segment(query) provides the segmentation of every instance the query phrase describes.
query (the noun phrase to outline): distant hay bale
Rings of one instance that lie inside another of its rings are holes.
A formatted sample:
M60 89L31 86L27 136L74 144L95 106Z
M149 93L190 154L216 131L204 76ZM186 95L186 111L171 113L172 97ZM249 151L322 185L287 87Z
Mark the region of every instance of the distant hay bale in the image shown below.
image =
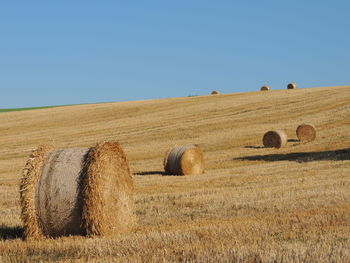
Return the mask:
M205 166L204 156L203 152L198 145L186 145L182 146L175 147L171 149L166 152L163 164L164 165L164 169L167 174L178 175L194 175L203 174Z
M117 142L102 142L91 148L79 148L55 149L51 146L45 145L33 151L24 168L20 188L21 218L24 226L25 236L28 238L53 237L73 235L100 236L105 236L129 230L135 222L133 211L132 193L134 187L127 159L122 149Z
M266 91L270 90L270 87L265 85L263 86L262 86L260 90L262 91Z
M295 83L290 83L287 85L287 89L296 89L297 88L297 84Z
M311 141L315 140L316 136L316 130L315 126L314 126L310 124L302 124L298 126L296 130L296 134L299 140L302 141Z
M272 131L269 131L264 134L263 139L263 143L265 147L269 147L280 148L286 145L288 140L286 133L282 130L276 130Z
M221 93L219 91L215 91L215 90L211 92L211 95L219 95Z

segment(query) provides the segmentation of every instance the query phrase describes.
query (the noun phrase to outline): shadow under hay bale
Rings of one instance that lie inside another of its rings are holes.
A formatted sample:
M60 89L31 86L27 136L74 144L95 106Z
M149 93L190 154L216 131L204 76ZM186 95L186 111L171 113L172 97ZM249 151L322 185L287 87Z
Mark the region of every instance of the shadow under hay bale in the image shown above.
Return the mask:
M266 147L262 146L257 146L247 145L249 146L244 146L244 148L253 149L262 149Z
M282 130L275 130L273 131L269 131L264 134L263 139L263 145L268 148L280 148L286 145L288 140L286 133Z
M13 227L7 227L2 225L1 227L0 225L0 240L18 239L23 239L24 230L23 228L19 226Z
M285 154L277 154L261 155L249 156L241 157L233 159L234 160L261 161L273 162L278 161L290 161L302 163L304 162L321 161L341 161L350 160L350 148L346 148L348 149L343 149L331 151L315 152L301 152Z
M163 175L167 174L163 171L143 171L145 172L141 172L133 173L136 175Z
M102 236L110 235L128 230L132 227L134 221L132 197L133 183L127 159L122 149L117 142L102 142L91 148L72 148L55 150L52 146L41 146L32 153L23 170L23 175L20 188L21 216L24 227L24 231L27 238L53 237L73 235Z
M315 140L316 136L316 130L315 126L314 126L310 124L302 124L298 126L296 130L296 134L299 140L302 141L311 141Z
M194 175L203 174L205 165L204 162L204 154L200 147L196 145L186 145L184 146L179 146L174 148L167 151L163 163L164 169L166 174L171 175Z
M299 142L299 140L297 139L288 139L288 142Z

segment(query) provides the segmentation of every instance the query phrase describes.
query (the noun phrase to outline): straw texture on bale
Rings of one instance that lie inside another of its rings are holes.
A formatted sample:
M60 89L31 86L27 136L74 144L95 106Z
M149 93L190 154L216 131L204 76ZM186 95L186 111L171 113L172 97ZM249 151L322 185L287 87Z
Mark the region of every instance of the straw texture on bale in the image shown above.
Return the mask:
M21 219L23 223L24 229L24 233L26 237L39 237L43 235L39 222L35 208L36 190L37 182L41 175L45 160L48 154L53 148L51 145L42 145L32 152L23 170L22 174L22 178L20 188L20 197L21 215Z
M272 131L269 131L264 134L263 139L263 143L265 147L274 148L280 148L286 145L288 140L286 133L282 130L276 130Z
M218 91L213 91L212 90L211 95L219 95L221 93Z
M26 238L54 237L71 235L104 236L128 230L132 227L135 221L132 206L133 183L126 156L117 142L103 142L91 148L73 148L54 150L52 146L41 146L32 153L24 169L20 188L21 214Z
M290 83L287 85L287 89L296 89L297 88L297 84L295 83Z
M204 154L198 145L186 145L184 146L178 146L171 149L166 152L163 164L164 168L166 174L179 175L194 175L203 174L205 166L204 158Z
M299 140L302 141L311 141L315 140L316 136L316 130L315 126L314 126L310 124L302 124L298 126L296 130L296 134Z
M266 86L262 86L260 90L262 91L266 91L270 90L270 87L265 85Z

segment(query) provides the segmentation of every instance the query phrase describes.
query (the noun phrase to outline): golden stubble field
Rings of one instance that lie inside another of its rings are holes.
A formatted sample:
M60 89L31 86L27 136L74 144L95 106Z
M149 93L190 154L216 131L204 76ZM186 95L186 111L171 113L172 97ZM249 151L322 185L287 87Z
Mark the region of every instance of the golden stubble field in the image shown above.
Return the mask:
M75 262L293 262L350 262L350 86L230 94L116 103L71 106L0 114L0 262L44 262L48 261ZM128 156L136 185L135 193L136 213L139 223L134 232L110 238L99 238L69 237L36 241L22 241L18 188L21 170L31 150L44 143L52 143L58 148L91 146L102 140L118 140ZM206 151L206 173L199 176L164 176L162 164L164 153L169 147L190 143L198 143ZM281 128L286 130L290 140L286 147L281 149L266 149L262 147L262 136L267 130ZM318 136L314 142L301 143L296 140L295 128L303 122L316 124Z

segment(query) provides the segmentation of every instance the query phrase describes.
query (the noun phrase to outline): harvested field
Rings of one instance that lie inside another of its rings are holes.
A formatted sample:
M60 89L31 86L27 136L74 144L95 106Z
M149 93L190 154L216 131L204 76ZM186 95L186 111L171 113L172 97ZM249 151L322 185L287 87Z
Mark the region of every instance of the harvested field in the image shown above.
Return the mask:
M28 111L0 113L0 262L73 262L235 262L322 262L350 262L350 86L285 90L202 96L104 104L69 106ZM135 209L139 224L133 232L106 238L64 237L39 241L24 241L20 216L19 193L20 174L31 151L41 144L50 143L56 148L84 148L105 140L117 140L128 156L135 183ZM175 145L199 144L205 153L205 174L194 176L164 176L163 161L165 151ZM289 139L287 145L281 149L263 147L262 136L265 132L277 128L285 130ZM302 123L313 123L317 129L317 138L310 142L298 142L295 132L296 127Z

